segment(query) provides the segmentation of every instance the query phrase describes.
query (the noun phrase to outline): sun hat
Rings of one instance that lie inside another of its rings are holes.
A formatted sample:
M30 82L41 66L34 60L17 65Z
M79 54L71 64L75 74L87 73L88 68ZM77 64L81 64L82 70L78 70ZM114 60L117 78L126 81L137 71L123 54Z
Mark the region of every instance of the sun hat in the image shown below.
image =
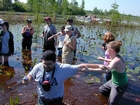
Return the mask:
M72 26L70 25L66 25L64 31L71 31L72 30Z

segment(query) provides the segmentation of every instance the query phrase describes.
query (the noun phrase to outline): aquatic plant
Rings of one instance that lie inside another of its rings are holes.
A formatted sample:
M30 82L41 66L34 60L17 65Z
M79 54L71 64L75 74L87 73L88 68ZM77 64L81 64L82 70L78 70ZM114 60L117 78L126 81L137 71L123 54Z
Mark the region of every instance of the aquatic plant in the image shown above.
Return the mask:
M35 65L37 62L38 58L35 58L33 62L32 66L36 66Z
M20 100L18 96L15 97L17 98L14 98L10 97L10 105L19 105Z

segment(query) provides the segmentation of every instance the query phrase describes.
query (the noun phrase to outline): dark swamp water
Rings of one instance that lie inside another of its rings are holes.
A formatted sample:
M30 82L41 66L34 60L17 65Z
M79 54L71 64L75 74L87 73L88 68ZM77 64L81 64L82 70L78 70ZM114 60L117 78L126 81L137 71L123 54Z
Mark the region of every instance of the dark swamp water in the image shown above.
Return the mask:
M42 40L39 36L41 33L43 26L41 25L40 27L36 26L35 29L35 33L34 35L32 48L31 52L29 51L22 51L21 48L21 42L22 38L20 33L23 25L19 24L15 24L17 25L11 25L10 28L14 36L15 50L15 54L9 58L10 66L14 67L12 68L6 67L4 66L0 67L0 105L9 105L10 98L12 100L14 100L19 101L19 105L37 105L36 83L34 81L27 86L22 84L21 81L24 75L31 70L32 66L36 63L40 62L42 54ZM127 74L129 78L129 87L127 91L124 95L120 104L121 105L140 105L140 56L139 48L140 40L140 31L136 29L116 28L111 30L114 34L115 32L116 40L122 40L123 44L122 49L120 53L124 58L126 62L127 66ZM103 96L100 95L98 89L103 83L102 74L94 73L90 72L84 73L79 72L76 76L65 81L65 92L63 102L67 105L107 105L107 98ZM76 64L83 63L104 63L96 59L99 56L104 56L104 52L102 51L100 47L103 42L101 38L106 31L110 30L110 28L108 27L98 26L94 27L88 26L78 26L79 29L82 35L82 37L76 41L78 42L77 49L77 60ZM56 25L58 32L61 26L62 25L59 26Z

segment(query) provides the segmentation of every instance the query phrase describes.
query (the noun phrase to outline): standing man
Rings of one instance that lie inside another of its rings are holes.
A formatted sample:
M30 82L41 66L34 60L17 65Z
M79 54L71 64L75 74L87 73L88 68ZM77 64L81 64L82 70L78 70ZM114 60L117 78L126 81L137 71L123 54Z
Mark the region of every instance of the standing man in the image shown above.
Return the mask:
M34 67L28 75L23 78L22 82L26 84L27 83L31 81L31 80L35 80L37 83L37 87L38 101L38 105L65 105L62 102L64 94L64 81L69 78L73 76L79 72L77 71L81 71L80 70L84 71L88 70L87 67L88 66L92 68L97 67L94 63L93 66L89 66L93 64L85 64L73 65L57 63L56 60L56 56L55 52L51 51L52 50L48 50L44 52L42 58L42 62L41 62L34 66Z
M73 33L72 34L77 38L81 37L81 34L77 27L73 25L73 19L71 18L70 17L67 21L67 25L71 25L73 30Z
M43 31L41 37L44 37L44 51L49 50L51 50L55 52L55 39L53 38L49 40L48 39L49 37L57 33L56 29L54 25L52 25L51 18L49 17L47 17L44 19L46 23L46 26L44 26Z
M71 25L72 27L72 31L73 29L72 35L73 35L77 38L81 37L81 34L77 27L73 25L73 19L71 18L70 17L67 21L67 25ZM74 52L74 56L73 61L77 60L76 59L76 49Z

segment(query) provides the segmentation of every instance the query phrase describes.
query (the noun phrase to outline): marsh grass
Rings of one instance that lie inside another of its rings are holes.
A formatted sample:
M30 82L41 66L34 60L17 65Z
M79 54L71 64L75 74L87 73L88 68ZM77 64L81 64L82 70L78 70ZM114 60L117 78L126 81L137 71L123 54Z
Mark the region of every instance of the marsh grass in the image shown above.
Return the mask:
M10 105L19 105L20 99L17 95L15 98L10 97Z

